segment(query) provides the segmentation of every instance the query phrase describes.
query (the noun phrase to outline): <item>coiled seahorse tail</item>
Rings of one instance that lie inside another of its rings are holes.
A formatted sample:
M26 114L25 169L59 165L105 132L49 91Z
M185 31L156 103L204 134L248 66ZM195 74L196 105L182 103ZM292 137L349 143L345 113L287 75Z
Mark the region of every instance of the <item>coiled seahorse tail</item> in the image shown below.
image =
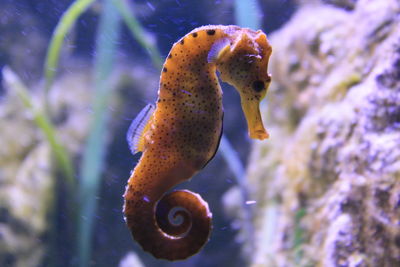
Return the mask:
M127 137L132 153L144 152L129 179L125 194L124 212L127 224L135 240L147 251L156 257L171 260L180 260L191 256L199 251L209 239L211 227L211 214L205 201L197 194L185 190L165 194L175 185L189 179L205 166L214 156L218 147L222 131L223 110L222 105L222 93L216 72L219 71L221 80L233 85L240 94L242 108L246 118L250 137L262 140L269 137L263 124L259 108L260 101L265 97L271 78L267 71L269 57L272 50L264 33L234 26L209 26L199 27L186 35L174 44L165 62L161 73L160 84L156 106L149 104L136 116L128 132Z
M181 260L197 253L205 244L208 240L211 229L211 213L209 212L208 205L199 195L189 191L175 191L165 195L159 202L155 212L151 207L155 203L146 202L147 205L126 205L124 210L128 226L137 242L142 245L143 249L153 254L154 257L170 260ZM128 204L131 201L138 203L139 201L127 190L125 197ZM154 220L154 215L156 215L157 225L147 223ZM142 208L152 212L142 212ZM146 227L137 227L142 225L146 223ZM138 212L142 216L137 216Z

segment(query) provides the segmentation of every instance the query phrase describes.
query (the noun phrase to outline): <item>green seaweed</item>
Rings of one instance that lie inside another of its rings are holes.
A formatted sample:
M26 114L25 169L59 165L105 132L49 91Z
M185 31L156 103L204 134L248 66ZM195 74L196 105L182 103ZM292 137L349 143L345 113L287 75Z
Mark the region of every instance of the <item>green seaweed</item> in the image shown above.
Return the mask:
M106 127L108 119L107 106L109 100L112 93L110 85L107 78L112 69L116 40L118 36L119 21L118 17L117 9L127 25L134 37L138 42L149 54L153 63L157 68L161 69L162 63L160 54L158 50L147 38L142 27L136 18L130 14L128 6L125 1L109 0L103 0L104 5L97 37L96 57L94 66L95 70L94 82L96 90L93 106L94 111L87 141L84 149L82 163L80 171L81 180L79 185L78 194L78 199L81 206L77 219L78 237L77 252L80 266L87 266L89 262L91 251L91 241L94 215L97 207L96 197L98 193L101 179L101 168L106 150ZM49 46L45 62L45 76L46 80L45 89L46 96L52 85L58 64L61 48L66 36L82 13L84 13L95 0L77 0L71 5L63 15L56 27ZM47 123L51 126L51 122Z
M95 0L76 0L66 11L62 16L59 22L56 27L51 39L47 52L44 69L45 77L45 94L49 91L54 80L54 78L57 68L59 59L60 51L66 35L71 29L81 14L85 12L88 8Z
M294 228L294 233L292 249L292 250L294 254L296 264L300 264L301 260L303 257L302 245L305 241L304 240L304 230L302 226L301 225L301 221L303 217L307 214L307 212L305 208L300 208L296 213L294 223L295 223Z
M125 23L128 27L132 35L135 39L148 53L151 59L153 64L156 68L161 69L162 65L162 58L160 53L156 46L150 42L146 35L144 30L140 23L133 14L134 14L131 9L128 5L125 0L119 1L121 0L113 0L112 2L118 10L123 19Z
M242 199L242 206L244 218L244 230L247 237L247 241L252 251L254 248L254 228L252 223L253 215L250 208L246 203L250 198L249 197L248 188L245 169L236 150L233 147L226 136L222 135L220 143L220 150L221 154L225 161L228 167L232 172L239 187L241 193Z
M61 169L66 177L67 185L69 188L69 192L73 192L75 185L75 172L71 161L68 153L65 148L58 140L55 128L46 115L43 111L34 105L32 98L27 87L13 71L9 67L4 67L3 71L4 79L10 84L10 88L14 90L26 108L32 112L34 121L38 128L42 131L52 150L56 158L58 164Z
M119 34L120 23L119 22L119 15L111 0L103 0L103 12L101 13L99 29L97 33L96 52L94 71L95 97L93 103L93 115L87 140L83 154L83 162L81 166L81 180L79 190L80 214L78 220L78 244L79 266L88 266L91 253L91 241L94 216L97 208L97 197L99 190L101 178L101 172L106 150L106 129L109 119L107 107L112 95L112 90L109 77L112 72L114 56L116 53L116 45Z
M35 105L32 96L31 96L27 87L16 74L9 67L4 67L2 72L4 79L9 85L10 89L15 91L17 96L19 97L26 108L32 112L34 121L36 125L42 132L50 146L52 152L55 156L57 167L62 170L62 174L66 181L66 190L67 194L73 194L76 190L75 170L69 155L65 148L58 140L55 128L44 112ZM55 251L57 237L59 234L56 229L56 217L53 212L51 218L53 225L49 232L50 236L49 241L52 245L49 254L49 260L54 263L56 255ZM67 213L69 217L74 218L75 214L73 207L68 207ZM53 203L48 204L56 207L57 198L55 198Z

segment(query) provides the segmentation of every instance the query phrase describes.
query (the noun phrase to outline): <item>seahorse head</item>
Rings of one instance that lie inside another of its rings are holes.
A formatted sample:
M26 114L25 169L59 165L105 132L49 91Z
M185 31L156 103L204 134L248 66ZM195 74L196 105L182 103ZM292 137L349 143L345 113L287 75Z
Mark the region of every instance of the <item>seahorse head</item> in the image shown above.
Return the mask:
M272 50L265 34L261 31L253 31L249 29L239 29L235 35L228 48L222 50L218 56L217 65L222 80L234 86L240 94L242 108L247 121L250 137L262 140L269 136L263 125L259 107L261 100L265 97L268 88L271 81L271 77L268 73L268 63Z

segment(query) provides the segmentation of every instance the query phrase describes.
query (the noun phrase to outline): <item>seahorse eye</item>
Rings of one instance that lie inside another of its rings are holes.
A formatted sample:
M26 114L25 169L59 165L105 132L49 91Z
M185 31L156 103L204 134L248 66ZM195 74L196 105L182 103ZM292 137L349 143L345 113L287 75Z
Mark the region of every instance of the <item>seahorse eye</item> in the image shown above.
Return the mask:
M261 92L264 88L265 87L264 82L260 80L257 80L253 82L252 86L253 90L257 92Z

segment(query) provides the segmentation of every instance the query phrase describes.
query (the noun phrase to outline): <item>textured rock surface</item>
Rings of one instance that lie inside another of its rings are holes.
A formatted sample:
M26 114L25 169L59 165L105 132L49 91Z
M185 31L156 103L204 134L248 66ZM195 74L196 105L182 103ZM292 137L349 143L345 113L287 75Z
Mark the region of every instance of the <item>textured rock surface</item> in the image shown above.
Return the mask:
M0 266L37 266L44 254L44 248L39 239L43 234L47 226L47 218L54 182L51 176L51 169L49 147L42 142L32 122L30 114L20 111L24 109L22 104L13 92L8 91L7 95L3 98L0 104L0 123L2 143L0 153Z
M57 193L55 187L56 177L54 173L54 162L51 150L42 133L34 123L32 113L22 103L16 94L13 83L7 80L5 75L5 83L6 93L0 102L0 127L1 131L0 162L0 266L39 266L48 251L47 243L49 242L47 234L52 222L50 214L54 206L55 197ZM82 145L83 139L87 132L87 127L81 127L88 124L89 113L82 114L82 110L88 109L89 99L89 75L83 72L79 74L67 75L57 81L50 96L51 107L53 111L59 132L58 135L71 154L77 154ZM35 95L34 102L40 106L39 96ZM67 88L69 90L68 94L61 93Z
M273 84L268 95L268 111L264 108L265 120L272 136L268 141L255 144L251 156L248 177L252 194L257 202L254 221L256 229L256 247L252 259L252 266L400 266L400 15L400 2L393 0L378 1L360 0L351 2L356 3L353 10L349 11L327 4L302 5L292 19L281 30L270 35L274 50L270 70L273 76Z

